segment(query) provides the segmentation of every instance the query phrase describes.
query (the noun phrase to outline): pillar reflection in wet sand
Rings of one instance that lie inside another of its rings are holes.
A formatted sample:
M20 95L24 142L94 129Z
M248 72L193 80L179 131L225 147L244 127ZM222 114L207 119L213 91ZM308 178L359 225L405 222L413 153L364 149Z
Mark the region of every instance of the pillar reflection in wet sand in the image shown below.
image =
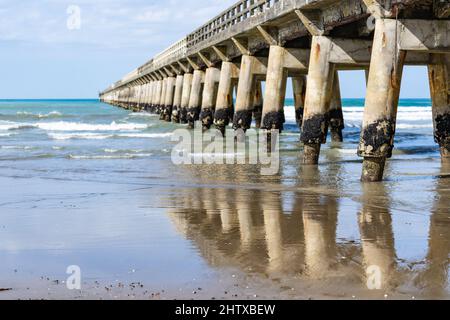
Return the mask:
M450 244L450 224L449 220L450 214L450 163L443 163L441 169L441 176L436 181L436 190L435 203L432 212L429 235L429 247L426 259L426 267L423 273L420 274L417 280L419 286L425 288L425 293L434 297L444 297L448 296L449 280L449 266Z
M243 249L246 250L250 249L251 244L255 238L254 231L254 223L252 217L253 209L251 205L251 201L248 201L248 194L242 191L237 193L236 200L236 208L238 217L241 242Z
M396 256L394 242L394 236L392 226L392 218L389 210L390 200L383 184L365 184L363 187L363 206L358 218L361 237L361 242L364 265L366 276L366 284L369 289L387 290L395 276L396 268Z
M269 259L267 270L268 273L281 272L284 266L283 249L283 245L281 223L283 213L280 198L280 194L276 192L267 192L263 198L263 210L265 231L266 237L267 251Z
M233 189L228 189L217 188L215 191L218 210L220 211L220 216L222 228L222 233L229 233L231 232L239 225L237 216L233 207L234 200L233 193Z
M333 271L332 268L336 261L337 256L336 241L337 215L338 215L337 200L327 196L322 199L320 195L312 195L304 198L303 207L303 221L305 241L305 261L307 274L310 278L319 279L329 277Z

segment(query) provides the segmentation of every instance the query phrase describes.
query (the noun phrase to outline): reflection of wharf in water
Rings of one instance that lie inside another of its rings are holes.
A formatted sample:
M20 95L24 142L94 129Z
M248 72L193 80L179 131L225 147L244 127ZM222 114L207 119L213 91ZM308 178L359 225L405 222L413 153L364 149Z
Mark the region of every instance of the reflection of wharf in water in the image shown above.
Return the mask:
M442 176L437 183L437 191L430 228L429 252L425 260L411 266L406 262L397 259L389 196L383 185L364 185L361 204L355 206L354 217L359 227L359 239L337 239L337 230L341 215L353 214L340 208L340 197L310 193L284 193L280 191L263 191L258 189L228 188L202 188L182 189L170 207L183 209L169 209L169 215L179 231L196 246L203 257L215 268L236 267L244 272L260 274L275 279L285 277L299 282L312 281L333 287L337 294L350 287L367 292L368 268L375 266L380 274L379 287L383 292L413 292L418 298L421 293L435 297L448 297L448 261L450 234L448 218L450 180Z

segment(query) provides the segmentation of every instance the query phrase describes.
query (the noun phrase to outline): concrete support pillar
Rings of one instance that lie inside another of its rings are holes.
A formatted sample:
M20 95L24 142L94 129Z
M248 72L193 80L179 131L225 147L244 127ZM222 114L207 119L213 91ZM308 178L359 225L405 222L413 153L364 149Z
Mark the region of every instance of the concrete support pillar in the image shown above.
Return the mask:
M450 54L431 54L431 62L428 67L432 102L434 129L434 135L435 141L439 144L441 152L441 158L443 162L450 162Z
M137 93L137 88L135 84L131 89L130 96L128 103L127 109L132 110L134 107L136 99Z
M330 105L329 119L330 123L330 128L331 138L333 142L343 142L343 134L342 132L345 127L344 122L342 106L342 101L341 97L340 88L339 76L337 71L335 71L333 83L333 90Z
M213 67L208 67L205 73L205 80L202 99L200 119L204 130L208 130L213 123L214 117L215 107L217 99L217 85L220 79L220 69Z
M306 90L306 77L304 76L299 76L297 77L292 77L293 92L294 98L296 121L300 129L302 128L304 110Z
M223 133L225 132L225 128L228 126L233 114L233 93L235 78L238 78L239 74L239 70L235 64L231 62L223 62L222 64L217 97L215 114L214 119L214 123L217 129L218 129Z
M140 110L140 106L142 98L143 88L142 84L138 84L137 86L136 84L136 93L135 97L133 110L134 112L138 112Z
M163 86L164 83L163 80L159 80L157 84L157 89L155 93L155 101L154 110L156 114L159 114L160 112L161 101Z
M154 84L154 88L152 92L152 95L150 108L150 112L155 113L156 111L157 95L159 83L159 81L155 81Z
M185 73L183 77L183 85L180 112L180 123L184 124L187 123L187 111L189 104L191 89L192 85L193 75L192 73Z
M151 81L148 85L147 99L146 102L146 111L150 111L152 96L154 88L154 81Z
M126 92L124 94L123 105L122 107L126 109L128 109L130 100L131 98L132 91L131 87L127 87Z
M143 85L143 95L141 101L141 111L145 111L146 109L148 99L148 95L149 87L150 84L148 82Z
M130 93L130 97L129 97L127 109L131 110L132 109L133 109L136 97L136 87L135 85L131 88Z
M142 86L142 91L140 103L140 109L141 111L145 110L146 102L147 104L148 88L149 83L144 83Z
M126 102L124 106L124 108L128 110L131 109L132 104L134 99L135 89L134 87L129 87L128 89Z
M256 128L261 128L262 117L263 105L263 99L262 86L261 81L255 81L254 97L253 106L253 117L255 121L255 124Z
M160 101L159 107L158 114L160 114L160 120L164 120L165 114L164 110L165 108L165 101L167 89L167 78L164 78L162 82L162 87Z
M305 101L304 118L303 120L301 140L304 144L303 159L303 163L314 165L318 163L320 152L321 144L326 143L329 121L329 108L331 97L334 73L334 65L330 63L329 58L331 51L332 44L329 38L322 36L313 36L311 48L310 60Z
M406 52L398 49L397 38L397 25L395 20L385 19L377 19L373 45L371 62L364 115L363 125L358 155L364 157L362 181L369 182L382 181L386 159L392 156L392 152L394 144L394 137L396 125L396 119L400 89L403 68Z
M140 103L142 94L142 85L139 84L135 86L135 95L133 103L133 111L136 112L138 111L140 107Z
M175 124L180 122L180 113L182 96L183 84L183 79L184 79L183 75L178 75L176 79L175 89L173 105L172 114L172 120Z
M153 80L150 84L148 100L147 105L147 111L151 112L153 103L153 97L155 89L155 84L157 83L154 81Z
M165 121L169 122L171 121L172 111L173 106L174 94L176 79L175 77L168 77L167 80L165 96L165 101L164 106L163 117Z
M233 122L233 128L246 130L250 128L252 120L253 100L253 93L255 77L252 71L253 63L256 58L252 56L247 55L243 55L242 58L237 92L236 103L236 108L234 117Z
M196 122L199 118L201 108L202 96L202 83L205 77L205 72L201 70L195 70L193 75L191 91L190 95L189 104L187 112L187 121L190 128L194 128Z
M285 121L284 112L284 106L288 73L284 65L286 49L282 47L272 45L270 49L265 91L262 126L263 129L272 130L283 130L283 126Z
M139 110L141 111L145 109L145 100L147 97L147 93L148 83L145 83L141 85L141 95L139 99Z
M130 107L134 97L134 88L132 87L128 87L126 101L124 105L124 108L128 110Z

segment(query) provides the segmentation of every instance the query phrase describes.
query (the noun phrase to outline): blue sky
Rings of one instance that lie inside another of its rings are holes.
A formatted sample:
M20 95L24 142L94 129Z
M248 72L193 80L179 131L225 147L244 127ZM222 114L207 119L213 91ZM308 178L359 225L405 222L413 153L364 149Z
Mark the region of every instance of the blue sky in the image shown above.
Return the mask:
M0 98L95 98L100 91L193 30L235 2L235 0L43 0L0 0ZM429 93L426 69L422 67L407 67L401 92L403 98L428 98ZM342 97L351 98L364 97L365 89L364 72L341 72ZM70 5L77 5L81 10L81 29L69 30L67 26L68 15L67 10ZM288 88L288 98L291 94L291 88Z

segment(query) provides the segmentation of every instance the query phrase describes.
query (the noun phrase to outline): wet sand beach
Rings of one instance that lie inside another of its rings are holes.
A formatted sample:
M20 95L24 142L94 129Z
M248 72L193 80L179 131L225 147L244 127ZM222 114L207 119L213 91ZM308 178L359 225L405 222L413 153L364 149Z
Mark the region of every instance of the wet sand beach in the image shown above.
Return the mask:
M323 149L319 167L300 165L301 147L295 125L288 125L281 138L281 170L276 176L261 176L259 166L241 165L175 165L169 160L174 145L169 134L179 126L161 123L155 116L134 114L92 102L65 102L45 103L41 106L9 104L10 114L2 110L0 168L0 286L0 299L398 299L449 299L450 201L450 167L441 163L438 148L434 143L429 121L401 118L394 157L389 161L384 182L369 184L360 183L361 161L355 153L359 136L358 119L347 109L344 144L329 144ZM68 290L66 268L72 265L80 266L82 276L82 290ZM379 290L370 290L370 269L376 265L382 277Z

